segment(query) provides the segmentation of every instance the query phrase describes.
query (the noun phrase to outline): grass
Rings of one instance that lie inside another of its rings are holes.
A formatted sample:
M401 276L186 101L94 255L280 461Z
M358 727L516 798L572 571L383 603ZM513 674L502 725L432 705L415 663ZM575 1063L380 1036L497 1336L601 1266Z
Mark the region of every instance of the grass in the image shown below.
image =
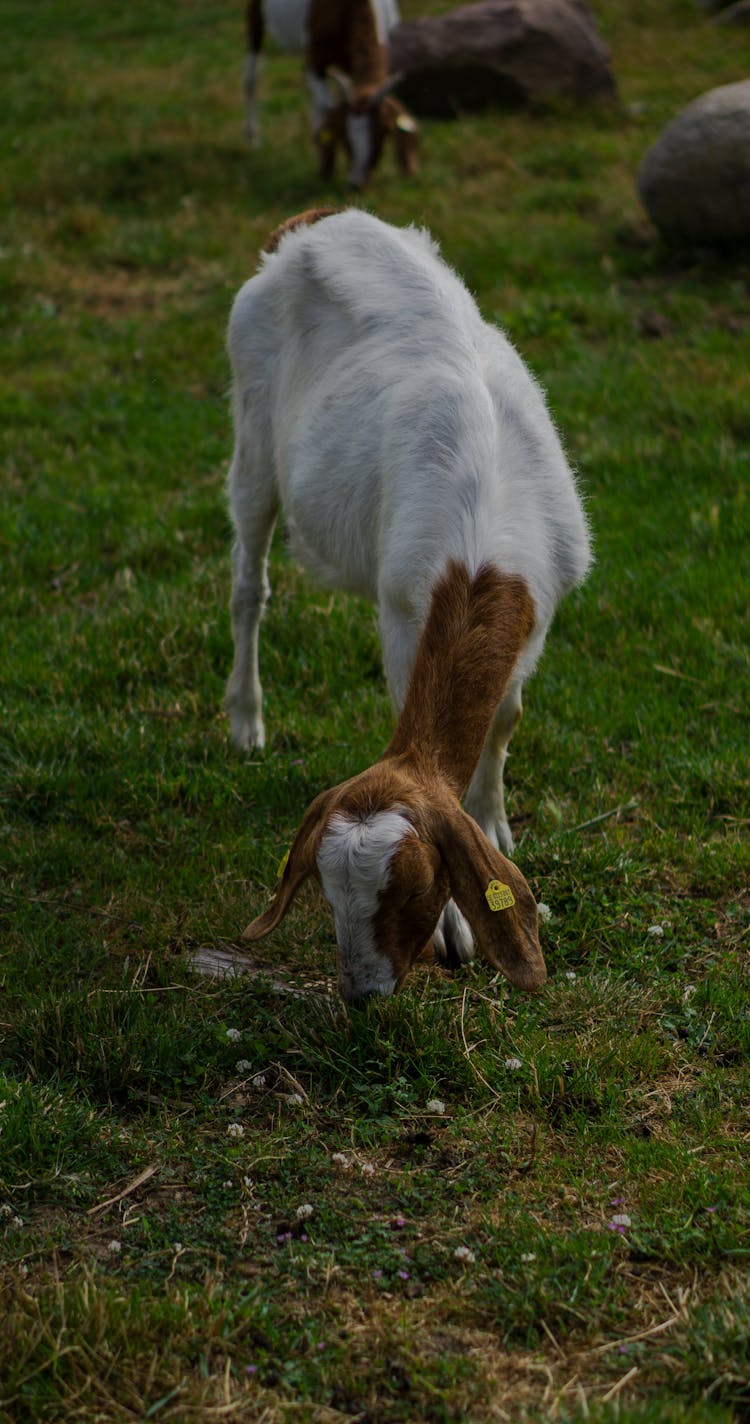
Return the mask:
M317 589L290 562L278 537L262 652L270 748L247 761L230 754L220 700L229 666L228 527L222 490L230 445L223 334L231 298L268 232L292 211L348 195L315 182L296 63L278 56L266 66L266 147L251 154L241 140L241 15L200 0L134 0L122 13L81 0L0 0L4 32L0 244L0 439L3 636L0 676L0 1419L10 1421L476 1421L616 1420L632 1424L737 1424L750 1418L747 926L747 505L750 326L747 257L664 249L640 212L632 175L669 115L707 87L744 77L746 39L711 25L689 0L602 0L596 7L621 89L619 109L492 114L425 126L422 174L406 186L387 161L365 201L386 220L427 222L489 316L503 323L544 385L587 494L599 559L587 586L561 609L512 749L509 797L521 868L554 915L543 934L551 981L542 996L527 1000L478 966L454 977L423 968L396 999L348 1013L335 994L335 945L329 913L312 887L243 977L201 977L194 957L230 951L273 887L278 860L313 794L363 767L384 748L392 723L371 609Z

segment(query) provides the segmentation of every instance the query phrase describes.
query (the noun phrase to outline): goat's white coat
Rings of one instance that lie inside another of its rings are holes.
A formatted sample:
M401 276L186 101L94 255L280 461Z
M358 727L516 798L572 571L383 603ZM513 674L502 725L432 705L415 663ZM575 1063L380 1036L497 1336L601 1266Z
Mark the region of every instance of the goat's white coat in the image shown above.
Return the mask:
M258 628L267 592L267 554L279 506L284 512L294 556L323 583L367 596L377 605L385 670L396 707L401 706L434 586L452 558L474 573L486 562L524 579L535 604L536 622L493 722L465 801L491 843L510 854L512 841L504 807L503 770L507 746L521 711L521 688L539 658L556 603L582 580L590 563L588 532L578 493L541 391L505 335L483 320L473 299L424 230L395 228L355 208L288 232L235 299L229 329L236 442L228 486L236 534L232 604L235 662L226 693L235 744L263 745L264 733L257 662ZM471 957L471 934L453 906L460 957Z
M310 0L262 0L266 28L273 41L282 51L293 54L303 52L307 41ZM371 0L379 42L385 45L390 32L399 21L399 11L395 0Z
M439 257L437 248L425 231L395 228L353 208L288 234L234 300L228 343L234 374L235 455L229 478L230 504L237 534L234 600L254 605L259 616L265 589L265 558L279 504L284 510L294 555L325 584L363 594L377 603L386 672L396 706L401 705L433 587L452 557L474 573L485 561L525 579L535 604L537 626L518 663L469 796L469 807L493 840L507 835L498 766L520 711L520 688L539 657L556 603L585 576L590 559L587 529L576 488L540 389L503 333L484 321L464 285ZM229 692L234 738L240 745L260 740L260 691L239 650ZM252 629L239 636L252 644Z
M303 53L306 46L308 34L308 14L311 0L264 0L263 7L266 28L274 43L285 53L298 54Z
M404 814L397 807L390 811L376 813L364 821L355 821L341 814L332 817L318 849L317 862L323 890L332 908L340 956L340 973L343 995L346 999L368 993L391 994L395 986L391 962L377 948L373 922L378 909L381 894L387 887L391 863L398 846L405 837L414 834L414 829Z

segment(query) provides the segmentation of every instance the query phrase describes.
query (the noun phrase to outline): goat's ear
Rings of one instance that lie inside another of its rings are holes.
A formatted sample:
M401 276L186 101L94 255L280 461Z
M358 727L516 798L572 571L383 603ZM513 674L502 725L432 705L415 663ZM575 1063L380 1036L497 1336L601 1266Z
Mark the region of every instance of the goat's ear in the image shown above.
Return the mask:
M316 872L316 856L332 800L331 790L320 794L311 804L302 822L288 853L282 862L281 878L270 906L243 931L242 938L249 941L259 940L274 930L285 916L300 886L312 874Z
M483 956L516 986L529 990L539 988L546 980L546 968L538 938L538 918L535 898L522 873L491 844L478 825L457 803L441 808L433 832L447 872L452 896L469 923Z

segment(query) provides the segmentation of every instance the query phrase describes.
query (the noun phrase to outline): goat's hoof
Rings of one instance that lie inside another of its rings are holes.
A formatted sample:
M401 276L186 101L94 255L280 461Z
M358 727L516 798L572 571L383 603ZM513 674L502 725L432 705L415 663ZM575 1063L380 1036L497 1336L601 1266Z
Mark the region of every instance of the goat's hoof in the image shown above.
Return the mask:
M259 717L248 717L238 714L230 714L230 735L233 746L240 752L261 751L265 748L266 737L263 720Z
M507 820L497 821L495 829L496 831L498 849L507 857L512 857L514 849L514 839L509 824Z
M468 922L453 901L449 901L442 914L433 935L433 943L436 962L446 967L455 969L473 960L475 952L473 937Z

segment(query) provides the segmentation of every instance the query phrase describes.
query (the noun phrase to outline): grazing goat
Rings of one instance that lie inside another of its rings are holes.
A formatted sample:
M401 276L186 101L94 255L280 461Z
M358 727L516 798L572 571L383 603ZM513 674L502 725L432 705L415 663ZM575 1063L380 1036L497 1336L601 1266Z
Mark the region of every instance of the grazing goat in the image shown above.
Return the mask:
M294 555L325 583L370 597L377 605L385 672L399 717L384 757L360 775L318 796L302 819L271 906L244 933L255 940L277 927L304 878L315 875L332 907L338 943L340 984L345 998L392 992L432 939L436 958L452 965L472 958L474 935L484 956L518 986L533 988L545 980L534 897L519 870L500 852L513 850L502 790L507 743L521 714L521 688L541 652L557 601L584 578L590 559L587 527L576 487L539 388L506 338L482 319L473 299L424 231L397 228L352 208L335 214L316 209L282 225L258 271L235 298L229 328L236 444L227 487L235 532L231 605L235 658L226 698L235 745L262 747L265 738L258 667L258 629L268 592L267 557L277 512L283 509Z
M248 51L245 64L246 132L255 141L258 133L255 94L265 27L282 51L305 52L307 81L312 107L312 124L321 177L327 181L333 176L337 147L344 146L350 157L349 183L356 188L364 187L380 158L384 142L390 136L393 140L397 163L406 176L416 172L418 131L415 121L390 91L397 79L388 75L388 34L399 19L395 0L249 0L247 11ZM337 87L338 97L334 99L327 83L329 77Z

